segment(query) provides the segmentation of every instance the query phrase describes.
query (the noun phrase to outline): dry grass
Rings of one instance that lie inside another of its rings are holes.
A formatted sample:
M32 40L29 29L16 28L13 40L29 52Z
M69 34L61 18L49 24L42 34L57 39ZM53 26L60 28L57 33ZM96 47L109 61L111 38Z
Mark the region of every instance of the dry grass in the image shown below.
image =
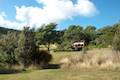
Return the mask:
M105 69L120 69L120 62L117 55L110 49L95 49L93 50L87 51L87 53L85 54L77 54L73 56L74 55L66 57L65 57L59 62L62 64L62 68L70 68L74 69L85 68L90 68Z

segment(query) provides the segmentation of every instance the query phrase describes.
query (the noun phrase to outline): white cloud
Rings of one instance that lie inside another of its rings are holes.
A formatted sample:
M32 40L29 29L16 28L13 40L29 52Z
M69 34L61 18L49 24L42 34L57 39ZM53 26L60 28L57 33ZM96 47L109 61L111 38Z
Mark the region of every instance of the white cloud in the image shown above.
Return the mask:
M76 6L76 11L80 11L78 13L83 16L89 17L90 16L94 16L97 12L98 14L98 12L94 4L89 0L78 0L78 2Z
M42 8L38 7L31 7L33 6L28 7L24 6L18 7L16 5L15 9L16 7L16 20L13 22L5 19L5 16L7 15L3 15L3 12L0 16L0 22L3 21L4 23L5 24L9 26L16 26L20 25L21 26L25 24L27 24L31 26L35 26L38 27L43 24L46 24L52 22L59 22L63 20L70 19L71 19L75 16L83 16L87 17L92 16L95 14L96 14L97 10L94 4L89 0L77 0L77 3L75 4L70 0L35 0L41 5L42 3L43 7ZM20 28L22 27L17 27Z
M23 26L26 24L24 23L20 23L16 21L11 21L6 19L7 15L3 12L1 12L0 15L0 27L12 28L16 29L20 29L22 25Z

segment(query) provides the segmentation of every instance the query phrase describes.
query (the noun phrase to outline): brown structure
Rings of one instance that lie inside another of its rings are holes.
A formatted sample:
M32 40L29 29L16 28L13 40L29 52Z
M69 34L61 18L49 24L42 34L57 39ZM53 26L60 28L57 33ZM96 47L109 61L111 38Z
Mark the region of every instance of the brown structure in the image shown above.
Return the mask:
M85 45L85 41L78 41L80 42L75 42L72 44L72 48L76 51L78 51L82 50L82 49Z

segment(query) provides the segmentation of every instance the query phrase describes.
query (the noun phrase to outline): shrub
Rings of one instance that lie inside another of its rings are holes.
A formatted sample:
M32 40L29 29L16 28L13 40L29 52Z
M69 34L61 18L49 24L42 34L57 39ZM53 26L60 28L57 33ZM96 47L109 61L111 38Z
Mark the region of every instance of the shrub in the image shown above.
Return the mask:
M41 50L37 52L36 52L33 57L34 63L34 65L43 66L47 64L52 60L52 55L48 52L50 51Z
M119 25L117 32L115 34L113 41L113 48L116 54L117 59L120 61L120 27Z
M120 27L115 34L113 41L113 48L116 52L120 52Z
M6 65L6 63L9 68L10 68L10 67L15 65L16 63L17 65L17 61L18 62L16 58L17 54L14 52L17 46L17 39L18 41L17 33L13 32L7 32L9 33L0 36L0 63Z

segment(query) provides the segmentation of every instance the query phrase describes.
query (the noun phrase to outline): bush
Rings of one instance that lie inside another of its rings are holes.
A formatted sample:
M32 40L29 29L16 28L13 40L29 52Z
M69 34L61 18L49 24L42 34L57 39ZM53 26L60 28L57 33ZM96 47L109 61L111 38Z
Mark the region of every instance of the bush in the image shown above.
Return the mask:
M113 48L116 52L120 52L120 28L119 28L114 37L113 42Z
M33 57L34 61L34 65L37 65L40 66L38 65L42 66L47 65L52 59L52 55L48 52L50 51L41 50L37 52L36 52Z
M5 52L4 54L4 52L0 50L0 63L6 63L6 60L7 56Z

